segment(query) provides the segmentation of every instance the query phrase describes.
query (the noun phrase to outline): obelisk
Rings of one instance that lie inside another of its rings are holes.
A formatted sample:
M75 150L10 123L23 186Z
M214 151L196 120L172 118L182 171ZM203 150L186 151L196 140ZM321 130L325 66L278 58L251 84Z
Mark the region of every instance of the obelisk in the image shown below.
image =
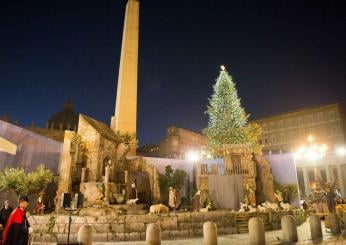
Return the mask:
M115 113L111 120L111 128L116 132L118 131L122 134L128 133L132 135L136 133L137 102L137 90L138 68L138 53L139 31L139 0L128 0L126 7L122 43L121 55L118 79ZM136 155L136 146L135 142L131 146L130 155Z

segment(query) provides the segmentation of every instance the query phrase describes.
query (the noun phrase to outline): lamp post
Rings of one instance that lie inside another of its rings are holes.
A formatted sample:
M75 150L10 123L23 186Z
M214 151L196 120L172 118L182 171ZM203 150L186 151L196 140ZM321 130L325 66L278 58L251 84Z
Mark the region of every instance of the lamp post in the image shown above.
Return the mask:
M342 147L340 147L336 148L335 152L338 156L342 157L346 156L346 147L344 146Z
M200 153L197 151L189 151L186 155L186 159L191 162L192 162L193 166L192 176L193 178L193 184L192 186L195 191L197 189L196 182L197 168L196 164L200 159Z
M294 159L297 161L312 162L314 163L324 158L326 154L327 150L327 145L323 144L318 144L314 143L314 137L310 134L307 139L308 143L308 146L302 145L294 152ZM308 175L307 167L303 166L304 179L305 193L307 195L309 195L310 189L310 181ZM317 184L317 180L319 174L316 167L316 165L314 170L315 178L315 184ZM316 185L313 185L314 188L311 189L314 189ZM328 174L326 171L326 175L328 176ZM328 169L325 170L328 171Z
M309 135L307 139L309 143L309 145L307 146L303 145L301 146L295 151L294 156L295 160L306 160L311 161L313 162L321 159L325 156L327 149L327 145L323 144L321 144L319 145L314 143L314 139L312 135Z

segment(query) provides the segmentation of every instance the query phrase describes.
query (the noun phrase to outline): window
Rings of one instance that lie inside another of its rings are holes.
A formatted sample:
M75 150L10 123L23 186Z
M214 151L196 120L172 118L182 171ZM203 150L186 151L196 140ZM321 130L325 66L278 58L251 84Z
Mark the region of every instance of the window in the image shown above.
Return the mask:
M279 142L284 142L285 141L285 137L284 134L280 134L279 138Z
M231 158L232 164L241 164L241 156L239 155L232 155Z
M293 126L292 123L292 119L289 119L287 122L288 127L292 127Z
M335 117L335 112L333 111L331 112L330 113L330 119L333 120L334 120L336 116Z
M270 122L269 128L271 129L269 130L274 130L275 128L274 122Z
M320 134L321 136L325 136L326 134L326 130L324 126L320 126Z
M313 122L318 122L319 120L318 119L318 115L319 114L315 113L313 115Z
M298 119L296 118L295 117L292 121L292 125L293 127L297 127L298 125Z
M264 132L268 131L267 130L267 125L266 124L262 124L261 126Z
M235 155L231 155L232 168L230 170L232 175L233 174L242 174L246 173L246 171L243 167L241 163L241 156L239 155L233 154Z
M338 132L337 127L338 126L333 126L332 128L332 132L333 134L337 134L337 130Z
M321 113L318 113L318 115L319 121L323 121L323 113L319 112Z
M311 124L312 122L312 118L309 114L308 116L305 116L304 119L304 124Z
M272 143L274 143L275 145L276 141L276 137L274 135L272 138Z
M288 128L290 126L288 120L284 120L283 122L284 128Z

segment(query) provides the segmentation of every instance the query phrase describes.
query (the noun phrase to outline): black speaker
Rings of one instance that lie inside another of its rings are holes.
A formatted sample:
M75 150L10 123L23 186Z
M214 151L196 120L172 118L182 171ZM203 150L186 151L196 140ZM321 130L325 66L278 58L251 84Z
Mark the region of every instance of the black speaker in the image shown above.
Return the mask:
M84 196L82 193L78 193L76 194L77 204L77 208L83 208Z
M61 207L64 208L69 208L72 200L71 195L70 193L62 193L61 202Z

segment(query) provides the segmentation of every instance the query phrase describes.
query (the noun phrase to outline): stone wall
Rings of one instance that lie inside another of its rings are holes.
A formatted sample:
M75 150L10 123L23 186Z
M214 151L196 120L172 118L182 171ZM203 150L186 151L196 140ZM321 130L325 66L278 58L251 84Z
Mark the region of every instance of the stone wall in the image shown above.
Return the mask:
M147 160L142 157L138 157L140 158L133 160L130 164L130 169L133 171L142 171L148 174L149 180L150 180L151 198L152 203L155 204L159 203L160 199L160 194L159 177L157 169L157 167L153 164L148 163Z
M145 233L147 225L151 223L160 223L162 232L162 239L166 239L180 237L186 237L201 236L203 231L203 223L207 221L213 221L218 225L218 234L231 234L236 233L235 222L235 214L230 212L220 211L215 212L203 213L185 213L162 215L111 215L95 217L87 216L72 216L70 241L76 241L78 229L84 224L88 224L92 225L94 233L93 241L97 242L116 241L128 241L145 240ZM29 221L34 230L33 235L33 242L66 242L68 229L68 216L61 215L57 216L53 215L47 215L43 216L30 216Z
M239 225L236 221L239 215L244 216L244 215L253 216L259 215L265 222L267 230L273 229L279 229L280 219L286 214L293 214L298 225L302 224L306 218L302 210L272 213L241 213L226 211L217 211L205 213L181 213L161 215L127 215L105 214L101 215L102 209L95 212L93 216L72 216L71 231L70 241L76 241L78 229L84 224L90 224L93 228L94 233L93 237L93 241L97 242L116 241L128 241L145 240L145 233L147 226L151 223L160 223L162 234L162 240L181 237L187 237L202 236L204 222L211 221L216 222L218 229L218 234L235 234ZM29 221L34 230L33 237L34 242L66 242L68 229L68 216L61 215L57 216L53 215L47 215L43 216L30 216Z
M83 116L80 116L79 121L78 129L78 133L81 137L82 142L84 142L85 146L85 151L86 159L85 166L88 167L88 181L94 182L95 181L101 181L101 177L99 173L100 148L101 138L100 134L87 122Z

